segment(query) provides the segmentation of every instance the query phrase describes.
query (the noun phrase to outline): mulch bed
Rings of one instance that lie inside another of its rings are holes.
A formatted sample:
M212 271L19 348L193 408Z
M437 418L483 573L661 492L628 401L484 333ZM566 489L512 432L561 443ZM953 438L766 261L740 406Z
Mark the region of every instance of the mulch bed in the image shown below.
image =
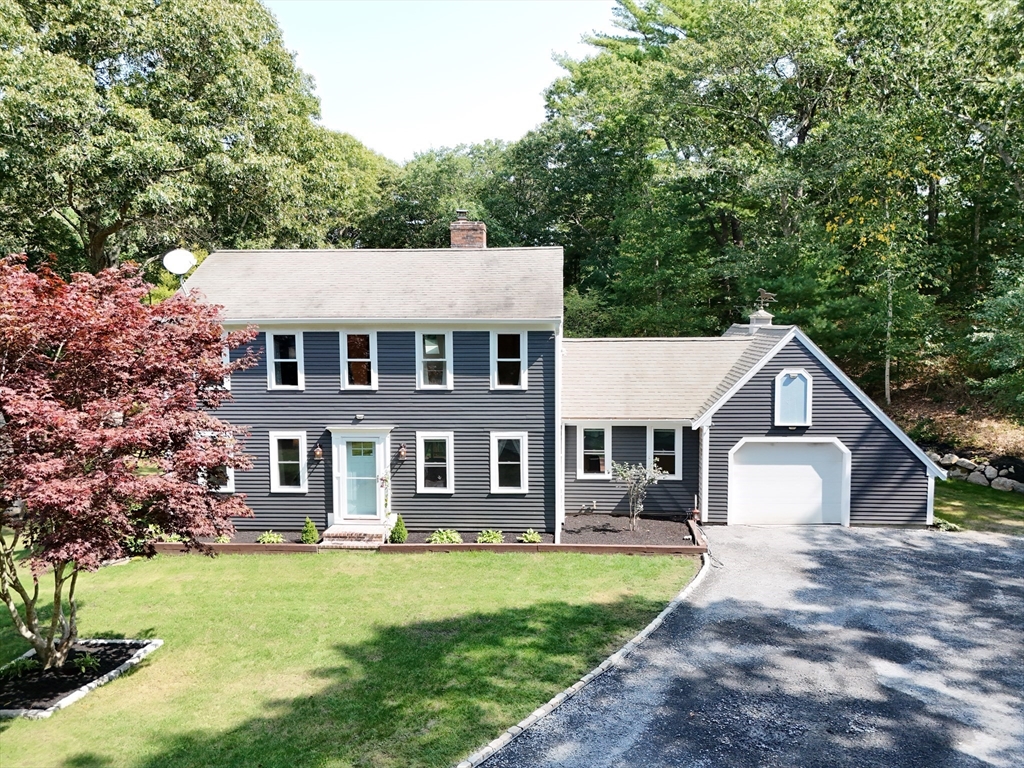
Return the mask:
M410 531L406 543L409 544L423 544L433 531ZM517 537L521 535L524 531L503 531L504 535L504 543L517 543ZM465 543L472 543L476 541L476 532L471 532L459 531ZM540 534L542 543L554 543L554 535L550 533L543 533Z
M594 514L567 515L563 526L561 540L565 544L654 545L692 544L689 528L683 519L675 520L652 518L639 518L637 531L630 531L628 516Z
M235 534L232 536L231 543L256 543L257 539L265 530L236 530ZM280 534L284 539L284 543L301 543L301 531L295 529L294 531L273 529L275 533ZM203 541L207 543L213 543L213 538L204 538Z
M0 677L0 709L14 710L21 709L45 709L54 705L67 695L112 671L128 660L141 648L145 647L149 641L142 640L136 643L122 643L106 645L76 644L72 649L64 666L59 670L30 670L17 677ZM98 661L98 666L81 673L73 663L75 658L89 654Z

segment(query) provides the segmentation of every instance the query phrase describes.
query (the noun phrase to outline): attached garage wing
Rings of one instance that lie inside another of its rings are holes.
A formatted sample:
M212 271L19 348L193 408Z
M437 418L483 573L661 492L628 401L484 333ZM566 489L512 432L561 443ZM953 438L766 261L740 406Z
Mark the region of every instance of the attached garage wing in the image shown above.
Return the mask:
M777 525L834 524L849 525L851 458L850 450L837 438L743 438L729 453L728 524Z

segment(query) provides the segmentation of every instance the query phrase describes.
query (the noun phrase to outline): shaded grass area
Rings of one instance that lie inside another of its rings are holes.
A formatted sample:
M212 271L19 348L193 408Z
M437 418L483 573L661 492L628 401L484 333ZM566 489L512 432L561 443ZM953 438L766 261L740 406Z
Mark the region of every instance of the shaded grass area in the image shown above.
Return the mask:
M956 480L936 481L935 496L935 515L970 530L1020 535L1024 535L1024 496L1018 493L1001 491Z
M396 557L354 552L288 556L163 557L100 570L80 582L82 636L162 637L166 644L128 676L98 690L47 721L15 721L0 725L0 762L5 766L124 766L152 768L195 766L449 766L569 685L647 623L696 572L697 560L686 558L607 557L557 553L538 555L467 553ZM6 617L0 617L0 663L26 649Z

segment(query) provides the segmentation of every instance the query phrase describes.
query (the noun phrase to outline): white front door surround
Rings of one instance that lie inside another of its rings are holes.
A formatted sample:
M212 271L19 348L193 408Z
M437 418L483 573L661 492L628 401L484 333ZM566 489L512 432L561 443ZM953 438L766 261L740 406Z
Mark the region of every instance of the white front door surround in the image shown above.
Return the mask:
M729 452L729 469L727 523L732 524L777 525L819 524L850 525L851 451L836 437L748 437L740 440Z
M382 479L388 477L390 466L390 427L359 426L327 427L332 435L331 441L333 505L327 521L329 526L344 522L346 526L363 524L378 526L383 522L387 498L389 491Z

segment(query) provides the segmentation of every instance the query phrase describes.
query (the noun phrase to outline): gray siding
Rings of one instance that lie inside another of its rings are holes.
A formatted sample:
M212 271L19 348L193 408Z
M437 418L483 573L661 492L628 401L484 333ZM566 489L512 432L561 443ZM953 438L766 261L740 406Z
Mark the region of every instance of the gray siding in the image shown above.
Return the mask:
M454 391L415 391L415 335L412 331L377 332L378 391L340 391L340 345L338 332L308 332L304 333L305 391L268 391L265 355L257 366L232 376L233 401L222 407L218 414L232 423L251 427L245 451L255 458L254 470L236 473L236 492L245 493L256 518L237 520L239 529L296 529L308 515L322 529L333 506L331 436L325 426L352 423L356 413L364 414L363 425L398 425L391 433L392 467L391 510L401 513L410 530L432 530L443 526L471 532L485 528L553 530L555 502L554 333L529 332L529 389L525 391L490 391L489 332L453 332ZM529 432L529 493L525 495L490 495L489 438L490 430L520 430ZM302 494L270 494L268 434L270 430L306 430L309 455L308 493ZM455 492L452 496L416 494L416 430L454 431ZM318 440L325 453L322 462L313 462L311 453ZM401 443L407 444L407 459L399 463L396 453ZM266 348L262 332L251 346Z
M713 416L710 434L708 518L710 522L725 523L727 519L728 453L743 436L837 436L852 453L851 524L925 524L927 515L927 472L921 461L797 341L792 340ZM774 427L774 378L781 370L789 367L805 368L814 377L812 427Z
M577 427L568 424L565 428L565 515L578 513L582 505L597 501L598 513L611 513L628 514L629 506L624 486L611 479L577 479ZM699 443L697 434L688 428L682 428L682 480L665 480L650 488L645 503L645 513L654 516L672 516L686 514L693 506L694 496L699 491ZM646 426L612 426L612 461L623 463L647 464L647 447Z

